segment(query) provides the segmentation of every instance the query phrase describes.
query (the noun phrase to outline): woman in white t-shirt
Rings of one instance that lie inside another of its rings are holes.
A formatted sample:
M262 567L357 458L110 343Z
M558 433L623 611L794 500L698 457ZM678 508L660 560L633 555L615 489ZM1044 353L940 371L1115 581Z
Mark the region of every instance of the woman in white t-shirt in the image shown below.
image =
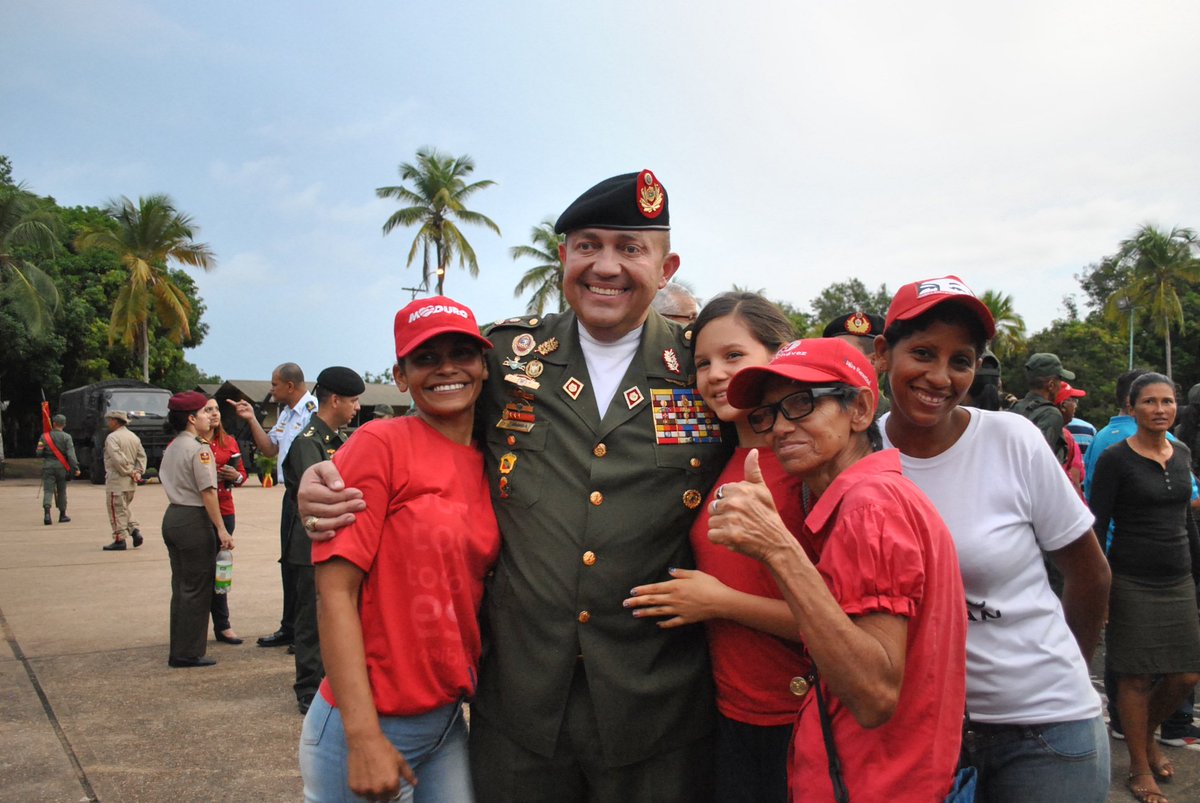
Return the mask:
M987 339L995 335L992 314L957 277L950 276L906 285L898 291L888 311L884 334L875 340L879 370L887 372L892 396L892 411L880 421L886 445L900 449L904 473L932 500L954 536L963 578L969 624L967 647L967 709L971 720L970 761L980 772L980 799L993 802L1056 799L1076 801L1105 801L1110 782L1109 748L1103 724L1100 699L1090 682L1087 664L1099 638L1111 578L1091 526L1093 520L1035 426L1021 416L958 406L971 386ZM1066 578L1062 602L1052 593L1041 558L1045 549Z

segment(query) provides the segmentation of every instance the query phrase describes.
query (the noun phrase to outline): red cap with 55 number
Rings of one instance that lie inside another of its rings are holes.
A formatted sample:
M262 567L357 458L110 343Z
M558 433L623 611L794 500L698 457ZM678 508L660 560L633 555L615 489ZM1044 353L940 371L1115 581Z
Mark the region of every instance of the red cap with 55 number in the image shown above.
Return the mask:
M886 316L885 331L897 321L910 320L943 303L949 302L961 304L977 316L983 325L988 340L995 336L995 325L993 317L987 306L977 298L971 289L956 276L952 275L915 282L902 286L893 297Z
M876 404L878 399L877 377L874 368L860 350L837 338L820 338L793 341L781 347L768 365L745 368L735 375L727 391L727 398L733 406L744 409L756 407L761 403L764 384L769 377L777 376L804 384L842 383L855 388L868 388Z
M493 348L492 343L481 335L474 314L468 307L445 296L437 296L429 298L415 300L398 312L394 320L395 349L397 358L403 358L429 339L445 333L460 333L475 339L486 349Z

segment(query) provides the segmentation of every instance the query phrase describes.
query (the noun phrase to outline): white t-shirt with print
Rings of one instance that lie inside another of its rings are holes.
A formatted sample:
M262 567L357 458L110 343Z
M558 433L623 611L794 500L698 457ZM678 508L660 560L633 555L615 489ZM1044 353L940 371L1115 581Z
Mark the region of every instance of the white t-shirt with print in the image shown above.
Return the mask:
M1049 586L1040 549L1061 550L1090 529L1094 518L1071 487L1066 474L1055 461L1039 430L1028 419L1008 413L965 408L972 417L960 440L942 454L924 460L901 455L903 472L933 501L955 539L967 601L969 621L967 648L967 705L971 718L988 723L1035 724L1086 719L1101 714L1101 699L1091 684L1087 667L1065 619L1061 604ZM888 415L879 422L887 447L886 426Z

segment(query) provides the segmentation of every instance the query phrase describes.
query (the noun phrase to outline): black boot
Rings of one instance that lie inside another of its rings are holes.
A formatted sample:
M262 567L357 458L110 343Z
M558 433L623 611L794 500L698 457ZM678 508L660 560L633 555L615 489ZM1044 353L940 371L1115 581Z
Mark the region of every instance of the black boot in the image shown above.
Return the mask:
M59 523L67 523L72 520L67 516L65 509L60 509L58 519Z
M48 525L52 524L50 510L50 506L44 506L44 519L43 521L44 525Z

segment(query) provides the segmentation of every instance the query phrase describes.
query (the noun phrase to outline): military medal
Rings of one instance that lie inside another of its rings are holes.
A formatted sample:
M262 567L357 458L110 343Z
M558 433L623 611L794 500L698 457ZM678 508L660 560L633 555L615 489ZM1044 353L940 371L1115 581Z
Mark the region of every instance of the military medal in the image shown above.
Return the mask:
M644 396L638 387L634 386L622 392L628 408L632 409L644 400Z
M533 406L519 402L509 402L502 412L501 419L497 422L496 427L502 429L527 433L533 430L536 419Z
M558 349L559 344L556 338L552 337L535 347L537 352L542 356L546 356L552 353Z
M536 359L532 359L524 368L525 373L529 378L537 379L544 372L544 366L542 362Z
M506 374L504 380L528 389L535 390L540 388L540 383L522 373Z
M506 475L512 472L515 466L518 456L510 452L505 454L500 458L499 465L499 471L502 475Z
M503 365L511 370L516 371L524 370L525 366L519 358L515 357L504 360L501 365Z
M506 499L509 498L509 482L507 476L502 476L499 481L498 488L499 486L499 494L502 499Z
M652 412L657 444L721 443L720 421L695 389L685 388L651 389Z
M681 374L680 365L674 348L667 348L662 354L664 364L667 369L675 374Z
M512 344L512 351L516 357L523 357L532 352L535 346L535 341L533 336L529 333L523 333L514 337Z
M563 391L573 400L577 400L584 389L584 383L574 377L570 377L562 387Z

